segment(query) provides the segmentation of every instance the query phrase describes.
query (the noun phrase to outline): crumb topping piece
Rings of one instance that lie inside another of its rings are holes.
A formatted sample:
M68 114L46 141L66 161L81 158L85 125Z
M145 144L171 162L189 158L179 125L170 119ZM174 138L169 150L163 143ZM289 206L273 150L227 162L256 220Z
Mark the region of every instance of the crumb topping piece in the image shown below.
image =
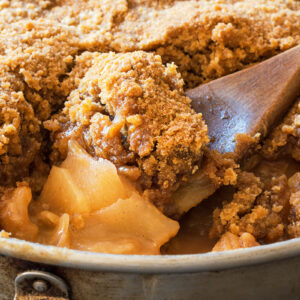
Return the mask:
M196 164L200 163L203 152L203 148L208 142L207 128L200 114L196 114L190 107L190 99L183 94L183 81L173 64L163 65L160 56L139 51L134 53L118 54L112 53L99 55L78 86L70 95L61 114L56 117L53 122L66 117L66 122L61 124L61 130L54 133L55 148L63 154L66 150L62 145L61 139L65 139L65 143L71 136L76 135L82 139L90 153L102 158L108 159L114 163L124 175L138 180L146 194L161 208L171 192L175 190L179 182L191 175Z

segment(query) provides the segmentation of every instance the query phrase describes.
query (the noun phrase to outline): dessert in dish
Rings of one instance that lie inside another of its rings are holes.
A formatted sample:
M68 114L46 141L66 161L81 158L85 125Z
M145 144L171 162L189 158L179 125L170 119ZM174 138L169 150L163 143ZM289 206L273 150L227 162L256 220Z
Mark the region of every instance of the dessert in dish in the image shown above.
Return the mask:
M300 180L299 150L300 102L298 98L283 120L262 142L250 137L252 143L251 152L241 161L237 161L229 154L223 155L209 149L209 134L202 116L191 108L189 98L183 93L187 89L244 68L300 44L300 1L262 0L250 1L127 1L123 0L107 1L13 1L0 2L0 83L1 110L0 143L0 181L1 187L0 224L4 235L41 243L99 252L133 254L179 253L190 251L187 246L182 246L189 220L197 219L201 234L193 234L193 240L202 242L197 251L217 251L254 246L300 236L300 213L298 208ZM198 204L196 209L186 212Z

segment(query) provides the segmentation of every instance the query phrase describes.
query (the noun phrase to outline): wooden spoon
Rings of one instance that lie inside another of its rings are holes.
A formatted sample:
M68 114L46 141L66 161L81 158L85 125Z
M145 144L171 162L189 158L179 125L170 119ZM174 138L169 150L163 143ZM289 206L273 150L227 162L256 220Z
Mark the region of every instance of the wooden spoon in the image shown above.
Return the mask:
M217 149L220 153L233 152L235 149L235 137L237 133L246 133L251 136L260 133L262 137L266 136L269 130L280 117L282 117L293 102L300 93L300 45L285 52L247 69L229 75L187 91L186 95L192 99L192 106L196 112L201 112L208 127L208 132L211 139L210 145L211 149ZM235 152L237 160L244 154L240 152Z
M300 45L283 53L247 69L224 77L200 86L186 92L186 95L192 99L192 105L196 112L201 112L208 127L208 131L211 139L210 145L211 149L215 149L222 153L234 152L236 159L241 159L244 153L239 146L236 150L235 138L237 133L246 133L251 136L261 132L263 138L275 123L282 117L293 102L300 93ZM187 183L182 185L172 196L173 200L172 202L178 215L183 214L215 192L216 187L204 171L200 170Z

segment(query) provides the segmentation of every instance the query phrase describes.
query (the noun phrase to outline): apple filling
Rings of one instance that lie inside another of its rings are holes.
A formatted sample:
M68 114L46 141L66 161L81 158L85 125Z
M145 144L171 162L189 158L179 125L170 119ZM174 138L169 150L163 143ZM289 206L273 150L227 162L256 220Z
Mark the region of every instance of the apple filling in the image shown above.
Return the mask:
M177 233L179 229L179 223L167 217L162 213L149 201L141 196L136 188L118 174L115 165L107 160L100 158L96 160L89 155L78 143L71 140L69 144L69 152L67 158L59 167L53 166L38 200L31 202L31 191L27 185L20 185L9 195L1 211L2 227L17 237L46 244L76 249L107 253L138 254L159 254L161 246ZM29 215L28 214L28 206L30 202Z

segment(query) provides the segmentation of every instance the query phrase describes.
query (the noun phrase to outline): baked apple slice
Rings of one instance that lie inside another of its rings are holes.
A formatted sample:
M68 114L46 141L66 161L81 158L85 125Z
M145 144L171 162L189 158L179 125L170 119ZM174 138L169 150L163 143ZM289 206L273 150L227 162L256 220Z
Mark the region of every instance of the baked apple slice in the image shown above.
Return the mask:
M78 143L71 141L69 145L69 153L66 159L59 167L53 166L46 183L43 189L39 200L42 205L43 210L50 210L56 213L67 213L71 215L76 214L84 214L107 207L121 198L126 198L129 190L122 181L117 173L116 167L112 163L107 160L101 159L96 160L83 150Z
M157 253L159 253L160 247L176 234L180 228L178 222L167 217L163 214L151 203L136 193L133 193L128 199L120 199L110 206L97 212L97 216L100 223L107 225L113 231L134 236L154 243Z
M24 184L20 184L18 187L13 190L9 190L1 196L0 215L0 222L1 228L10 233L15 237L32 241L38 233L38 228L30 219L28 213L28 207L32 199L32 196L30 187Z
M66 213L70 214L79 213L88 213L90 210L90 203L87 197L83 192L77 185L74 180L69 170L59 167L53 166L48 177L47 181L44 186L39 201L41 207L45 210L50 210L56 213Z
M84 151L80 145L74 141L70 141L69 146L69 153L65 161L61 164L61 168L67 169L72 175L73 180L86 197L90 211L98 210L105 207L109 206L120 198L126 198L127 194L126 189L118 174L115 165L109 161L99 158L97 160Z

